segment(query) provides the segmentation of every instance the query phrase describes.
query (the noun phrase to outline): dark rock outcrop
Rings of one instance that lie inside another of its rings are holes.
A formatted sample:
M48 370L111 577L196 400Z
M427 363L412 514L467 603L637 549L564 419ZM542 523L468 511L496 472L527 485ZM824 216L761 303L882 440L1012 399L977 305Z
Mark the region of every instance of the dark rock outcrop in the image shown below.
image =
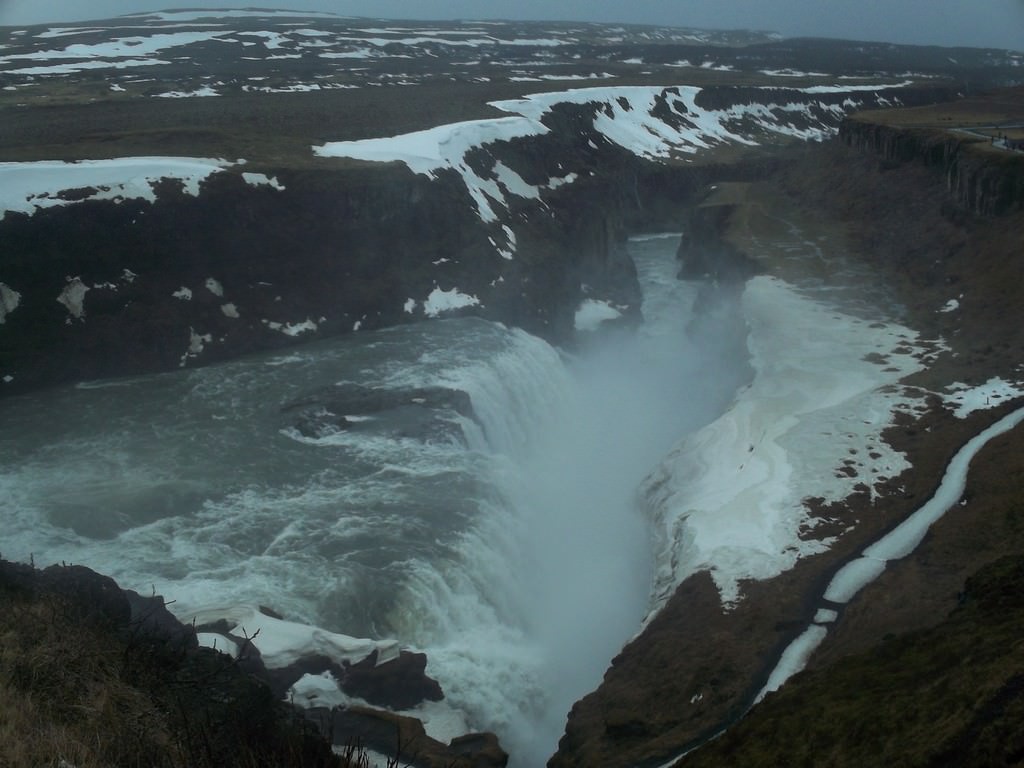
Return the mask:
M401 418L405 412L453 411L470 419L474 416L469 395L463 391L440 387L397 389L377 389L349 383L341 383L309 394L284 404L280 409L288 418L292 426L305 437L320 438L335 432L360 428L360 422L345 418L370 415L401 422L396 428L405 436L431 437L452 427L448 422L420 418L415 420Z
M969 114L961 111L952 111L947 115L938 116L935 122L921 126L884 119L874 113L867 113L846 119L840 124L839 139L849 147L880 157L891 169L907 163L916 163L927 167L944 178L947 191L960 207L977 215L1001 215L1024 209L1024 153L996 149L984 135L979 135L974 128L979 122ZM991 96L978 98L983 108L988 99L1011 103L1024 101L1024 86L997 92Z
M472 734L454 739L447 745L428 736L421 722L415 719L380 710L358 707L343 708L310 710L307 715L325 733L329 733L335 744L341 746L356 744L387 754L396 755L400 764L418 768L505 768L509 756L502 750L493 734Z
M732 244L724 237L730 226L732 218L736 212L736 206L726 203L709 202L690 209L683 220L683 232L677 252L680 267L679 278L689 280L708 278L725 282L742 282L760 271L755 262L745 253Z
M426 701L441 701L444 697L440 684L425 673L427 658L425 654L401 650L398 657L379 664L376 652L356 663L339 662L322 655L306 656L282 668L267 668L261 664L259 670L253 672L268 683L279 698L285 698L290 688L305 674L318 675L328 671L334 677L342 691L350 696L359 698L375 706L399 710L410 709Z

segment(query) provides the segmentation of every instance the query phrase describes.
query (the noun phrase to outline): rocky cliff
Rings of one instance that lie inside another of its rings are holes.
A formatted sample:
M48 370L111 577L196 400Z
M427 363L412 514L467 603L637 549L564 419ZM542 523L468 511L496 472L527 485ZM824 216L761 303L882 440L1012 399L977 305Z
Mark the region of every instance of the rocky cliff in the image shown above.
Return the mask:
M424 318L427 299L435 288L474 297L478 312L552 338L567 337L584 282L594 288L623 286L616 303L630 303L630 267L620 246L624 236L621 213L608 201L608 186L583 182L570 191L552 193L544 206L515 212L516 245L500 227L486 227L473 213L462 187L449 181L434 182L399 165L361 166L272 173L281 188L249 186L238 173L215 173L194 197L166 181L154 201L88 201L27 214L9 213L0 225L5 252L2 281L11 297L0 331L0 348L6 395L60 382L164 370L207 363L320 335L346 333ZM501 236L500 248L516 248L522 256L504 259L493 241Z
M489 130L512 123L531 135L474 140L473 128L452 127L468 147L446 167L416 173L402 162L366 162L341 156L287 163L209 160L200 181L162 178L140 197L100 182L83 181L16 200L0 222L4 256L0 271L0 392L7 395L64 382L196 366L319 336L348 333L462 311L513 324L561 344L572 340L574 312L585 298L605 301L636 317L639 291L623 245L628 231L678 229L686 207L711 179L748 179L762 174L775 162L762 146L827 135L852 105L883 103L889 90L851 94L839 90L654 87L565 92L499 105L523 116L479 123ZM897 89L901 99L926 102L941 94L933 88ZM8 173L36 173L33 163L7 166ZM89 169L73 164L63 166L67 173Z
M965 103L979 105L974 114L961 107L945 111L935 108L920 110L908 119L897 119L874 112L861 113L842 122L839 132L840 140L848 146L874 154L887 163L897 165L910 162L919 163L940 173L945 177L947 189L960 207L980 215L997 215L1021 209L1024 205L1024 153L1005 150L995 142L1003 132L1002 124L1017 126L1020 118L1019 104L1024 97L1024 88L1017 87L995 92Z

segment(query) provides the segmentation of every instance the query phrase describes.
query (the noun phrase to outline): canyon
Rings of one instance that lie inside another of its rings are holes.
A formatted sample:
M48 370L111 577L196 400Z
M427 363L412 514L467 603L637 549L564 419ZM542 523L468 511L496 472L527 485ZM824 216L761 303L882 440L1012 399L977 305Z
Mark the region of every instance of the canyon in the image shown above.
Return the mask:
M820 595L834 572L927 499L958 447L1019 404L1024 332L1021 328L1024 156L985 137L996 127L1024 124L1024 92L1019 85L965 95L936 52L903 48L888 52L887 72L862 71L866 55L850 45L840 68L858 76L848 83L817 45L753 40L732 49L679 40L627 49L663 70L642 73L620 53L618 68L595 87L550 92L551 81L440 84L426 68L416 96L355 91L228 93L183 110L151 95L109 102L5 104L0 170L7 212L0 222L0 395L13 398L86 381L192 369L262 353L300 349L303 343L447 317L477 317L513 326L570 351L581 343L580 312L597 307L623 327L640 323L640 289L626 237L644 232L683 232L678 254L682 277L714 282L737 295L753 277L842 294L864 326L891 318L918 333L902 352L877 352L879 369L911 356L921 365L889 386L912 401L880 435L912 468L886 479L871 478L863 454L829 469L862 482L840 500L808 495L801 503L814 523L800 538L830 544L770 578L739 579L735 600L725 600L714 568L697 570L664 592L636 636L612 659L600 687L574 704L551 766L714 764L714 749L740 749L728 738L702 745L728 725L758 731L758 715L800 697L803 684L823 688L909 632L986 632L986 625L957 618L966 579L998 560L1000 572L980 571L965 592L983 605L999 590L1013 590L1016 571L999 559L1019 554L1020 434L998 437L973 464L964 502L935 525L923 544L844 606L804 674L748 712L783 650L814 619ZM400 122L325 129L324 117L375 106L404 114ZM975 91L1007 83L1019 58L996 64L987 52L969 73ZM956 414L954 382L968 392L996 379L1010 386L964 416ZM994 678L995 693L975 708L999 716L1020 704L1011 678ZM976 720L935 747L963 752L988 725ZM692 85L685 77L663 84L680 60L710 55ZM105 160L139 158L128 180L95 176ZM22 187L14 174L25 171L61 173L56 186ZM755 49L760 57L755 75L723 68ZM186 174L179 162L151 169L149 159L212 158ZM445 118L416 114L420 98L447 105ZM908 58L931 74L907 80L895 75ZM783 61L799 78L762 68ZM98 85L85 78L74 86L91 95ZM296 73L275 72L281 90Z

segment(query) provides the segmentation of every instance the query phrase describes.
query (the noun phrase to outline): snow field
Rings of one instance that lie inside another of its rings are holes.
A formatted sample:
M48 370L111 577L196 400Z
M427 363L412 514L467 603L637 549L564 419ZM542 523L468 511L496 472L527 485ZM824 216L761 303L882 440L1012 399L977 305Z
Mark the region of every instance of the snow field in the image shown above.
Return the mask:
M727 606L741 599L740 582L744 579L767 579L791 568L799 558L826 550L832 541L805 537L816 526L803 502L807 497L821 497L826 503L843 499L863 485L873 490L875 482L896 476L909 466L904 456L885 445L880 434L889 424L901 397L885 388L922 366L913 354L893 351L901 345L912 344L916 334L898 325L873 326L799 294L795 289L775 279L760 276L747 283L742 306L750 329L748 344L755 378L724 415L681 442L645 482L644 492L660 543L654 597L655 611L684 579L699 570L709 570ZM890 357L884 366L864 360L866 355L883 349ZM853 462L854 473L837 471Z
M182 182L185 193L194 196L199 194L200 184L214 174L245 162L209 158L145 156L71 162L58 161L0 162L0 214L10 211L32 214L38 209L65 205L85 200L112 200L139 199L156 202L154 185L162 179L176 179ZM265 185L283 191L278 181L263 174L243 173L243 179L252 186ZM65 194L72 191L76 192L73 196Z

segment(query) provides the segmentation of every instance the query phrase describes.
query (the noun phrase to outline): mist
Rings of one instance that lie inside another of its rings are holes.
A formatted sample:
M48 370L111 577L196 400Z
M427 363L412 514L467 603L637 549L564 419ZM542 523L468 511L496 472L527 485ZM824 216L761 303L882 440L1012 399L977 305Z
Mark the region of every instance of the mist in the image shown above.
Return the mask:
M655 0L638 0L626 6L610 0L547 2L540 0L494 0L485 4L469 0L426 0L414 3L407 0L278 0L265 3L266 7L338 13L344 15L402 19L498 19L583 21L664 25L722 29L742 28L775 31L788 37L807 36L866 40L923 45L990 47L1024 50L1024 0L981 0L969 4L960 0L863 0L855 4L841 0L720 0L695 0L668 4ZM178 7L199 8L245 8L254 5L250 0L188 0L177 4L172 0L96 0L87 4L74 0L0 0L0 25L70 22Z
M516 468L509 482L510 501L518 511L511 561L513 602L521 608L523 635L541 691L538 699L513 706L501 740L513 757L510 765L524 768L546 764L564 730L566 715L574 702L598 686L611 659L639 629L649 608L654 548L644 501L638 493L644 478L681 438L720 415L750 374L737 295L716 291L699 301L696 286L675 280L674 237L634 244L645 292L645 325L637 331L604 332L567 362L568 384L555 413L546 419L521 452L513 451Z

